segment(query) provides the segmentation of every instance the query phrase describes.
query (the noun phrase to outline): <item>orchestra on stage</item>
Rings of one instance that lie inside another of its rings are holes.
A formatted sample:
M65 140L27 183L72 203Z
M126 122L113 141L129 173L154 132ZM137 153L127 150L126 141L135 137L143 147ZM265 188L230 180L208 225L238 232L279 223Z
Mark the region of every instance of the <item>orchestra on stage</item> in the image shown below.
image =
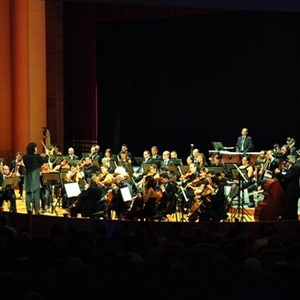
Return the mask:
M0 203L1 207L8 201L10 212L17 212L16 199L23 199L23 189L26 196L26 211L33 210L37 214L51 213L57 215L57 206L63 208L70 217L96 218L141 221L167 220L169 215L178 214L181 221L195 222L210 221L230 221L230 212L235 218L247 215L249 209L254 209L254 221L272 221L281 218L285 220L298 220L299 179L300 173L299 155L295 145L295 139L289 137L284 145L253 153L253 144L247 128L244 127L235 147L224 147L221 142L212 142L214 149L209 151L207 156L192 145L190 153L185 159L178 158L177 152L165 150L160 154L157 146L144 150L141 156L134 156L128 149L127 145L123 144L119 153L113 154L109 148L102 153L99 145L91 145L91 151L77 155L73 147L68 149L68 154L62 155L59 145L50 145L46 138L42 143L45 149L45 154L32 153L24 155L25 164L22 151L18 151L14 160L10 164L0 159ZM34 163L39 162L38 170L39 176L38 188L32 190L31 158ZM37 192L38 196L32 197ZM19 197L15 194L19 191Z

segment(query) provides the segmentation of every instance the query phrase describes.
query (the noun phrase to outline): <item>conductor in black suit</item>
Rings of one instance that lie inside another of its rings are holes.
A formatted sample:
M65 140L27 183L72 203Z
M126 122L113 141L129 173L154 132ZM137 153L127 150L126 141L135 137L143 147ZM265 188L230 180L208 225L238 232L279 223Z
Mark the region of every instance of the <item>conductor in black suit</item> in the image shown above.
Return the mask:
M238 137L236 145L236 152L239 152L244 153L249 152L253 150L253 144L252 139L248 134L248 130L247 128L243 128L241 132L241 136Z
M288 155L284 165L284 168L281 170L277 168L275 171L285 193L283 213L283 220L298 220L298 201L300 194L299 182L300 174L300 168L296 161L295 157L291 155Z
M37 143L31 142L27 145L26 150L27 154L24 155L23 160L25 165L26 171L24 179L24 183L26 192L26 208L28 213L32 209L30 204L32 201L35 212L35 214L39 214L40 206L40 177L41 167L43 164L48 162L49 154L49 150L45 148L46 156L37 153Z

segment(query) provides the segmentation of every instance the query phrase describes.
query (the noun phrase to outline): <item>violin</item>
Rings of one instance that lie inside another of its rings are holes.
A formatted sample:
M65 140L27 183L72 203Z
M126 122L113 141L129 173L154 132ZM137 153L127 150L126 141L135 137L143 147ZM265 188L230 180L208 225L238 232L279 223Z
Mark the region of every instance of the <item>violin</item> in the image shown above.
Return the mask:
M65 161L63 160L60 165L60 168L63 169L70 169L70 166L68 162L70 161Z
M108 177L106 180L107 175L111 174L108 171L107 174L106 172L104 176L104 174L100 174L96 181L97 184L103 187L105 187L113 183L115 183L116 180L114 176L113 178L113 175L109 176Z
M104 180L106 176L109 172L107 170L106 172L100 173L98 176L97 182L98 181L100 182Z
M156 182L160 181L161 178L158 176L155 177L155 176L157 173L157 171L155 170L151 171L150 171L145 175L144 175L142 179L136 184L137 186L145 183L145 178L148 176L152 176L153 178Z
M17 166L21 166L25 167L25 165L23 159L19 161L18 160L16 164Z
M144 176L147 177L145 176L150 176L154 177L156 175L157 171L155 170L149 170L149 172Z
M180 180L186 180L190 178L190 177L195 173L190 171L180 177Z
M50 173L52 170L50 167L48 163L44 163L41 168L41 172L44 173Z
M190 186L190 187L200 183L201 181L205 179L205 177L198 177L191 182L186 185L189 186Z

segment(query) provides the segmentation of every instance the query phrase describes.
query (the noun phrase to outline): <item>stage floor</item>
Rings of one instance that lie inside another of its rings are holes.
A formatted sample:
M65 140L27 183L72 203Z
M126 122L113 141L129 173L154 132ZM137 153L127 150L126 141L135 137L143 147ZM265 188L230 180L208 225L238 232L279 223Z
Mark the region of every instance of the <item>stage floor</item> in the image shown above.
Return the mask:
M248 222L255 222L254 217L254 208L248 208L248 199L245 199L245 204L243 208L238 209L238 200L234 200L230 211L226 220L222 220L222 222L226 221L227 222L236 222L240 220ZM42 214L49 216L56 216L63 217L68 211L61 207L61 203L59 203L55 198L53 205L54 209L49 208ZM176 213L177 214L167 215L167 219L159 221L172 222L179 222L183 220L188 221L187 215L182 215L181 211ZM17 201L17 212L19 213L26 214L25 193L24 191L23 195L23 200L19 199L19 192L20 191L16 190ZM3 207L3 211L9 211L9 203L5 201ZM298 203L298 215L300 221L300 200ZM261 200L261 197L255 197L256 203ZM79 214L77 218L82 218Z

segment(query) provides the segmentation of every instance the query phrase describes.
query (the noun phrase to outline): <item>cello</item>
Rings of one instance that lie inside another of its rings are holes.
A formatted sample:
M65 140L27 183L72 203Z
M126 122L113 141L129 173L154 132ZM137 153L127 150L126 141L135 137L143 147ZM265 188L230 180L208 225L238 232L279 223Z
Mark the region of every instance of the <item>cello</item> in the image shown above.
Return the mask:
M277 178L267 179L263 185L264 193L264 199L259 202L256 207L254 213L254 217L255 221L275 221L281 216L283 212L284 202L285 193L278 179ZM279 164L278 169L281 169L284 164L284 160L283 158Z
M198 218L200 213L203 213L211 204L211 199L212 189L208 187L206 187L203 191L200 196L195 197L195 201L191 208L188 216L188 220L191 222L195 222Z

